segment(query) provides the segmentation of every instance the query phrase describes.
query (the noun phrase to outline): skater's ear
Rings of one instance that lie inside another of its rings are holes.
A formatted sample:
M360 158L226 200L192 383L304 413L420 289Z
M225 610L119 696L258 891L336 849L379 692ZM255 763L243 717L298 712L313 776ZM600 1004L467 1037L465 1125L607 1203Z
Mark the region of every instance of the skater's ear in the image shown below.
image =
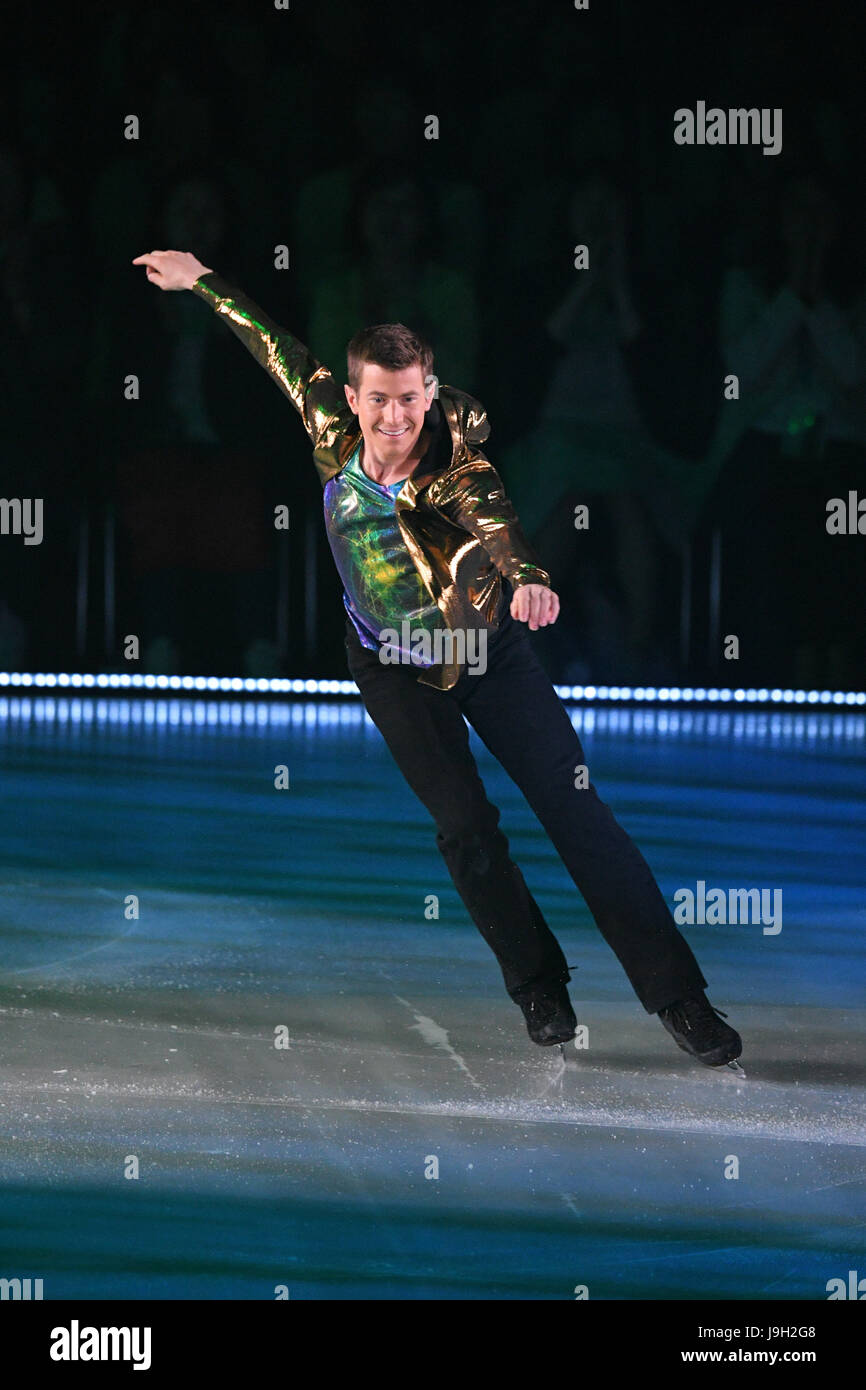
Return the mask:
M351 386L346 383L344 387L347 402L354 413L358 415L358 405L357 394Z

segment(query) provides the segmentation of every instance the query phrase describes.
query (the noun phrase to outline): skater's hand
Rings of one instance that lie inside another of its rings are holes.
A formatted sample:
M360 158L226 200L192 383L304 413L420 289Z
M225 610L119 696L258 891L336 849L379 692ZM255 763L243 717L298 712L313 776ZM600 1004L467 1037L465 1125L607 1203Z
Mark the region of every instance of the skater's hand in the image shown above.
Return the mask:
M154 251L139 256L131 262L135 265L146 265L147 280L164 290L174 290L191 289L198 278L205 273L211 273L212 269L205 266L191 253L172 250Z
M521 621L528 621L530 630L553 623L559 614L559 597L548 586L537 584L525 584L516 588L511 601L510 612L512 617Z

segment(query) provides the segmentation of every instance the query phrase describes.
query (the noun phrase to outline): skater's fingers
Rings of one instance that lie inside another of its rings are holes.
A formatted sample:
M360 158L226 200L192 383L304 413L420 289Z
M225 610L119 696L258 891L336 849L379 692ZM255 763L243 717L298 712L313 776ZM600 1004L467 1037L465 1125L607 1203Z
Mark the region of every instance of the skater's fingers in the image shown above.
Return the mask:
M529 616L529 624L530 630L535 630L539 627L542 600L542 596L535 585L530 586L529 603L530 607Z
M550 589L545 589L542 600L540 621L542 625L552 624L557 618L559 611L559 600L557 595Z
M148 282L162 288L165 284L165 265L158 260L162 253L154 252L141 255L132 263L144 265Z
M520 586L515 591L512 600L511 609L511 613L514 618L520 621L527 621L529 614L529 597L527 593L528 586Z
M559 602L556 594L546 586L533 586L531 627L538 627L546 626L554 621L558 613Z
M548 615L551 592L546 585L526 584L519 587L515 592L511 607L512 616L522 621L528 622L530 629L534 630L552 620Z
M136 257L132 263L146 266L148 280L164 290L177 290L192 289L197 278L204 274L211 273L211 268L204 266L192 253L170 250L154 250Z

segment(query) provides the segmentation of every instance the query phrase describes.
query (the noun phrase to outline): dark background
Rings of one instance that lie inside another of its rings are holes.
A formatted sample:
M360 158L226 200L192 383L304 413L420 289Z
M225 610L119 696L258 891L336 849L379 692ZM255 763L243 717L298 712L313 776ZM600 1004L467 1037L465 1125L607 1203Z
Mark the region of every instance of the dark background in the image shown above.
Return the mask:
M864 536L827 536L826 501L866 485L866 280L863 270L864 7L607 4L350 4L180 4L34 8L6 21L0 169L0 496L44 498L45 538L39 547L0 535L0 669L344 676L342 593L326 542L310 445L289 403L195 295L159 293L130 260L153 247L190 250L255 299L344 378L346 341L361 323L400 319L431 337L438 377L481 398L493 424L486 452L501 473L563 604L560 622L533 639L555 679L865 687ZM783 153L765 156L757 146L679 147L673 141L673 111L698 103L783 109ZM290 505L289 537L274 534L273 506ZM124 662L121 638L139 633L143 659ZM575 243L590 245L591 273L573 269ZM740 401L723 400L724 373L739 374ZM126 375L140 377L141 401L123 400ZM739 635L739 661L723 659L723 638ZM589 530L574 530L573 507L589 505ZM276 245L290 247L290 270L273 269ZM425 116L439 116L439 140L424 139ZM140 118L140 139L123 138L127 115Z

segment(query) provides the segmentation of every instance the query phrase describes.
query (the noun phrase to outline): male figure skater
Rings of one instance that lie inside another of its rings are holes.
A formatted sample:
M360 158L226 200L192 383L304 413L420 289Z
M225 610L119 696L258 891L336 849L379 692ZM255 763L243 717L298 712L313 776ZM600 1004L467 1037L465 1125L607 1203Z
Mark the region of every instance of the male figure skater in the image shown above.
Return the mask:
M559 600L529 545L498 475L480 448L490 432L483 405L458 389L436 384L431 347L402 324L364 328L347 346L349 384L343 390L305 346L191 253L168 250L138 256L150 282L165 290L190 289L217 312L295 406L314 446L314 459L323 488L327 534L344 587L347 663L368 711L413 791L434 819L437 844L468 911L497 958L509 996L522 1008L531 1040L545 1047L574 1038L576 1022L566 987L571 975L562 952L514 861L471 754L466 719L516 783L545 829L647 1012L655 1012L680 1047L708 1066L722 1066L741 1055L741 1039L705 997L706 982L641 853L584 776L585 758L577 733L525 633L557 620ZM444 637L433 660L427 637Z

